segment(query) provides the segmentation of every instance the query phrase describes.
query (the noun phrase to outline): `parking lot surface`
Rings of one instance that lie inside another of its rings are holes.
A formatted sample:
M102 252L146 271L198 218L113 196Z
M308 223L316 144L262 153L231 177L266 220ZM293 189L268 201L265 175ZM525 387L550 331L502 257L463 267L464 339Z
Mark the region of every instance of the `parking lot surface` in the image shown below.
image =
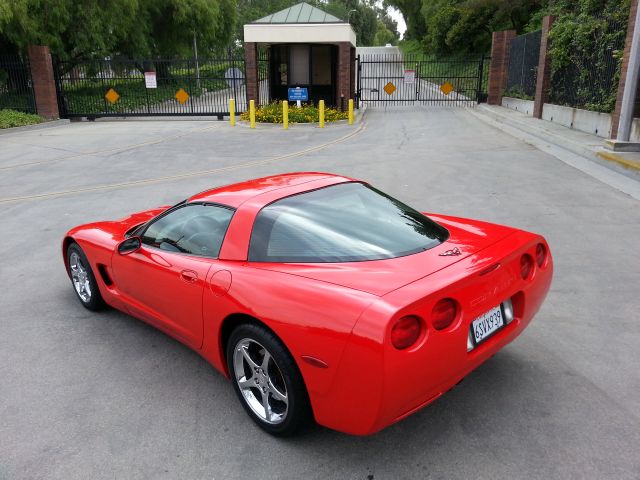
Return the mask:
M0 254L0 478L13 479L197 479L284 478L301 479L542 478L640 478L640 407L640 254L640 202L547 154L488 125L462 108L369 110L360 124L348 126L249 129L213 121L130 121L86 122L0 136L0 222L4 244ZM134 211L175 202L209 187L287 171L326 171L360 178L423 211L470 217L514 226L545 234L555 259L555 279L545 304L524 334L470 375L465 381L430 406L372 437L353 437L317 427L294 439L276 439L261 431L248 419L227 380L191 350L143 323L115 310L90 314L77 302L63 266L59 242L68 228L84 222L121 217Z

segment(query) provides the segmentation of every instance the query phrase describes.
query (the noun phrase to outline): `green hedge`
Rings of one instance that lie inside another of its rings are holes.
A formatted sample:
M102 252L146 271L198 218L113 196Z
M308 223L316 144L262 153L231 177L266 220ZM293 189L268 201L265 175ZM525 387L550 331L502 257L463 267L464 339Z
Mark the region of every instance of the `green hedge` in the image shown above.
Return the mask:
M45 120L37 115L6 109L5 109L0 111L0 129L10 128L41 123Z

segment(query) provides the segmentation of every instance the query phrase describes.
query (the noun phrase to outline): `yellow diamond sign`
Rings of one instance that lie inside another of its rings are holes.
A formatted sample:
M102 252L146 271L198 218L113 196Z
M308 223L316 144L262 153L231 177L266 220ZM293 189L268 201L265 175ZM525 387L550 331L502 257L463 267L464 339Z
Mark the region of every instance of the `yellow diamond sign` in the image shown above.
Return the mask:
M449 95L455 88L451 83L447 81L440 86L440 89L444 95Z
M189 95L184 89L180 88L175 95L175 97L178 101L180 104L184 104L189 98Z
M112 88L110 88L106 93L104 97L108 101L112 104L116 103L120 97L120 95Z
M383 89L389 96L393 94L396 90L396 88L394 84L392 82L388 82L383 88Z

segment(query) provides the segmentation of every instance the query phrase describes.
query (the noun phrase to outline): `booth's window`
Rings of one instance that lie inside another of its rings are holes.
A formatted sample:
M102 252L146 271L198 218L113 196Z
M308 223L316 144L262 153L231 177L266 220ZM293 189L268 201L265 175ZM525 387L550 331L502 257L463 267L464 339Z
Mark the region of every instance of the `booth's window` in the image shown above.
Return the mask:
M294 44L290 46L290 73L289 85L309 85L309 62L310 52L309 45L300 44L302 45Z
M314 45L312 48L312 85L331 85L332 81L331 46L327 45Z

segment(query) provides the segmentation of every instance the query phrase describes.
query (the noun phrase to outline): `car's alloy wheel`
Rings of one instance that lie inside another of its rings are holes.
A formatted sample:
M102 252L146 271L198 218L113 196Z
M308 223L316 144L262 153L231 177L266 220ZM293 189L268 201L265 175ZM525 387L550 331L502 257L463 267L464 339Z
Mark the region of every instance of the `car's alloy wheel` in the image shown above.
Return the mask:
M233 358L236 382L245 401L256 415L269 424L279 424L285 420L288 412L288 402L287 391L281 371L268 350L258 342L248 338L244 338L236 346Z
M245 410L259 426L271 434L283 436L292 434L311 419L311 412L307 392L300 372L292 356L278 337L264 326L256 324L242 324L231 333L227 346L227 362L234 388Z
M71 279L77 294L84 303L87 303L91 301L91 287L87 270L81 262L78 252L74 251L69 255L69 267L71 275Z
M67 264L70 278L76 294L83 305L90 310L99 310L104 304L96 280L89 263L84 253L77 243L72 243L67 250Z

